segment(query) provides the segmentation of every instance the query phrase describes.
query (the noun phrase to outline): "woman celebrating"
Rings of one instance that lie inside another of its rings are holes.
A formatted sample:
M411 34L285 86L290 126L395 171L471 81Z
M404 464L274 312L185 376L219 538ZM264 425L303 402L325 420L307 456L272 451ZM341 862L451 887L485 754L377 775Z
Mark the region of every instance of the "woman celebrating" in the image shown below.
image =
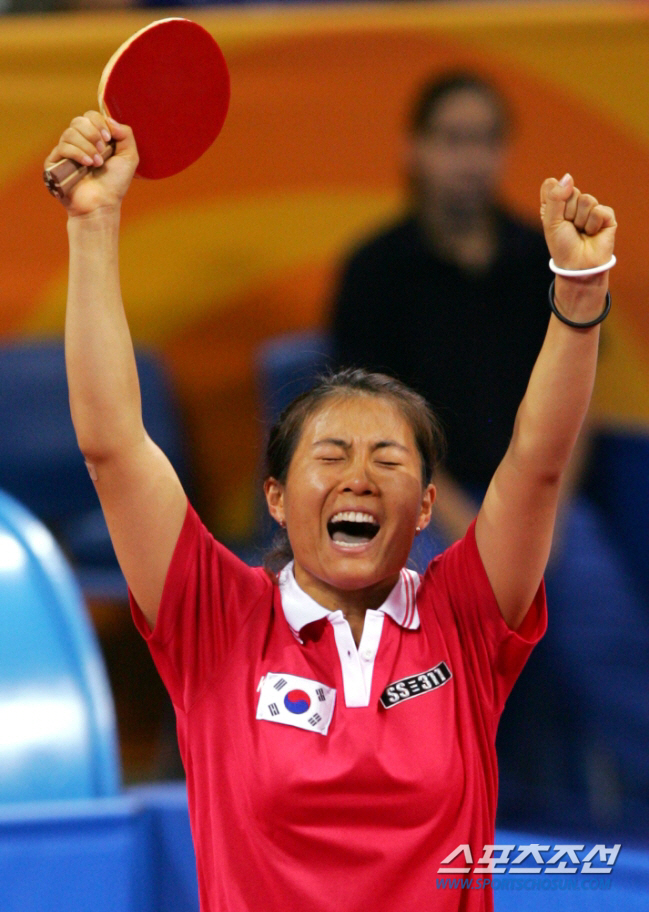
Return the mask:
M600 319L605 309L615 230L614 212L576 189L570 176L545 181L541 190L541 215L549 250L559 267L547 335L521 405L511 444L487 491L480 513L465 537L432 562L423 578L404 567L415 535L429 523L436 491L431 478L437 450L436 425L422 399L395 380L361 371L344 371L289 405L270 436L265 494L271 514L286 531L291 550L279 575L246 566L214 540L196 517L169 462L144 431L132 344L121 300L118 270L119 209L136 167L137 151L130 129L91 112L74 120L45 164L67 157L98 165L105 142L117 140L116 155L76 187L67 201L70 251L66 346L72 416L80 446L97 489L121 567L130 587L133 614L173 700L188 789L203 912L328 912L492 909L490 888L465 890L437 888L438 870L469 858L488 872L497 800L496 730L505 699L546 623L542 575L549 555L560 482L588 406L595 373Z

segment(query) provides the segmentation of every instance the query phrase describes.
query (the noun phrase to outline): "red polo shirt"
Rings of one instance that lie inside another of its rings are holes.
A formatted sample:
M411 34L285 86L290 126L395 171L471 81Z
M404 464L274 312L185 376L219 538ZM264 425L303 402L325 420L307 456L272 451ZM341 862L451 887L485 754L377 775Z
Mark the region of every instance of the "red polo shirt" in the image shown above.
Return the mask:
M381 609L368 611L358 649L342 612L328 612L299 589L289 566L275 586L261 568L249 568L213 539L189 506L168 574L156 628L152 633L132 600L133 615L172 699L177 715L179 744L187 775L190 815L196 852L202 912L409 912L492 909L491 890L436 889L439 864L460 845L470 844L474 858L481 858L483 845L493 843L497 790L495 735L503 703L547 621L543 586L518 632L509 629L502 618L476 548L474 529L432 563L423 577L406 570Z

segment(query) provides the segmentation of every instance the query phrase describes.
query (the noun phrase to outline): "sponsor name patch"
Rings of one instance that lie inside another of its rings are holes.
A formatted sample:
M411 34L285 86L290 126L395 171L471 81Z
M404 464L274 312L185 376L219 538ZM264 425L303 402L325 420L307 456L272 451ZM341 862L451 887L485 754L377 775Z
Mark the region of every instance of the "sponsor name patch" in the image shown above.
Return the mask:
M429 670L404 678L390 684L384 691L380 698L380 702L384 708L391 708L404 701L424 694L441 686L451 679L452 674L446 663L442 661Z

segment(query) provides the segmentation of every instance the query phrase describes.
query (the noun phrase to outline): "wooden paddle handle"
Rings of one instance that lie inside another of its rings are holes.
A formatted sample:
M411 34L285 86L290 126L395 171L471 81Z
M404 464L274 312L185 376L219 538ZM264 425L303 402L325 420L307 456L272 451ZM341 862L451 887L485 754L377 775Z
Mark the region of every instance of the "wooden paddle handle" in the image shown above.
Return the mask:
M91 171L94 170L94 166L86 166L69 159L62 159L45 169L43 173L43 179L50 193L60 200L64 199L78 182ZM104 164L114 152L116 144L114 140L108 144L102 157Z

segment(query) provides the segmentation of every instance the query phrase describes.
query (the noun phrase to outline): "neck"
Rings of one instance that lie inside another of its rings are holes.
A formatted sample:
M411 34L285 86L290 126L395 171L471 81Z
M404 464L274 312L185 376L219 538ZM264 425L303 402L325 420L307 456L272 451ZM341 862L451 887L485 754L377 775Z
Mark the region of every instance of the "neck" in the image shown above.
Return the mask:
M376 610L384 603L399 579L399 573L370 586L357 589L340 589L313 575L300 566L296 560L294 564L294 573L296 581L302 590L331 613L340 609L350 625L356 644L360 643L365 616L368 609Z
M427 241L435 252L446 261L470 272L479 272L487 270L493 264L498 252L498 233L494 214L489 210L450 211L438 206L430 206L420 212L421 222Z

